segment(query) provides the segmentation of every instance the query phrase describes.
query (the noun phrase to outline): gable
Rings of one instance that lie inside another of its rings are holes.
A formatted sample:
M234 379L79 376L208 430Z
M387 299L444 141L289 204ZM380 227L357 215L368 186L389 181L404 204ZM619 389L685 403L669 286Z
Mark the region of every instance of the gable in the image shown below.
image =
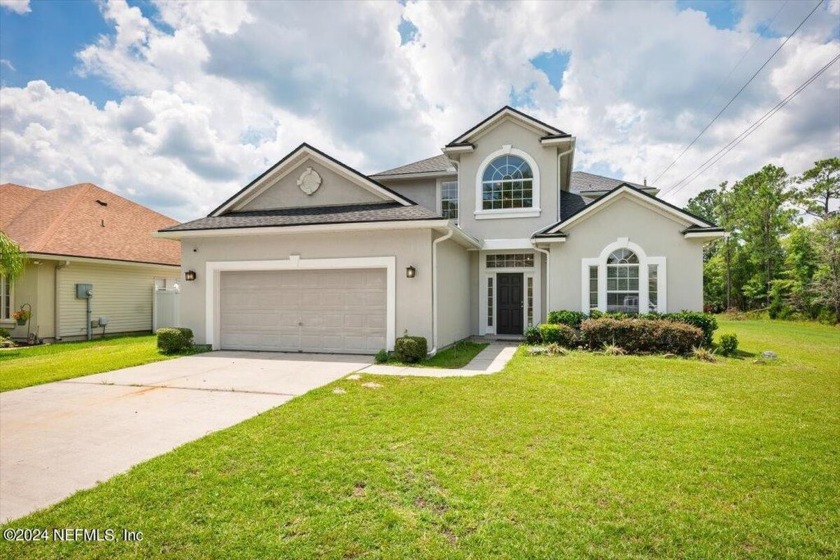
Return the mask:
M288 208L393 202L393 200L380 194L373 193L316 161L310 157L306 157L298 164L289 168L288 172L271 183L261 192L243 204L237 207L235 211L269 210ZM306 194L297 183L309 170L315 172L320 179L320 184L312 194Z
M210 218L234 212L287 208L375 203L397 203L407 206L415 203L319 150L303 143L209 214ZM305 193L300 183L310 188Z
M556 234L568 231L580 223L589 219L621 202L620 207L629 208L623 201L627 201L647 210L649 214L658 214L685 228L705 230L719 230L716 226L662 200L641 191L627 184L623 184L577 212L538 233L543 234Z
M560 130L511 107L506 106L501 109L476 125L449 143L447 147L469 146L488 131L492 129L501 121L514 121L530 129L542 139L568 138L572 136Z

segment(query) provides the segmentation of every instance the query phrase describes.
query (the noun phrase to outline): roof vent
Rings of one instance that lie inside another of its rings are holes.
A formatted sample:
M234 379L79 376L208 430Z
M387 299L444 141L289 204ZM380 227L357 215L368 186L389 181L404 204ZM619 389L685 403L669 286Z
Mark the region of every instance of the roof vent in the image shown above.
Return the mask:
M99 205L103 206L107 206L108 204L107 202L97 199L96 201Z

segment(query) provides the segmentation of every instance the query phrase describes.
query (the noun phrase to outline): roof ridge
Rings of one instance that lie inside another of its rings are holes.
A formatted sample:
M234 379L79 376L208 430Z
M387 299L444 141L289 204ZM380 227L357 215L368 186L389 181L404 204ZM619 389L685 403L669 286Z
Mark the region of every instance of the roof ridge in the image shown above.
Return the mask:
M80 187L78 191L70 203L66 205L62 211L44 232L33 246L32 252L37 252L47 245L47 242L50 240L64 220L77 206L83 194L86 193L91 185L89 182L77 185L73 185L63 188ZM44 191L45 194L57 191L62 189L55 189L51 191Z

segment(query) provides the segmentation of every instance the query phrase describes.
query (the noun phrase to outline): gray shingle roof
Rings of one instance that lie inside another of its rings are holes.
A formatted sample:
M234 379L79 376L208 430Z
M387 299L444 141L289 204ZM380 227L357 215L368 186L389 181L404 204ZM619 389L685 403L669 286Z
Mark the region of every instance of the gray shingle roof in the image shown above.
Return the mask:
M640 184L579 171L574 171L571 175L571 183L570 188L571 192L606 191L611 190L624 182L639 189L649 189L650 187Z
M183 231L264 227L281 227L305 225L374 222L443 219L439 215L424 207L417 205L404 206L398 203L377 203L334 206L308 207L240 212L235 212L215 217L207 217L167 228L159 231Z
M583 197L578 194L561 190L561 199L560 203L561 215L560 221L563 221L572 215L576 213L586 206L587 204Z
M388 175L427 173L445 172L453 167L447 156L442 155L435 156L371 175L373 177Z

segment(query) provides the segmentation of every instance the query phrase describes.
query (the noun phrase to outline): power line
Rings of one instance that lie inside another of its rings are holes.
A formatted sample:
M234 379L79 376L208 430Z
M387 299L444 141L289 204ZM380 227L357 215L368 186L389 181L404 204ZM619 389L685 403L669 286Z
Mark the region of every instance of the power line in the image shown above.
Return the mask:
M826 0L820 0L817 4L811 11L790 34L762 65L724 106L717 114L680 153L668 167L664 170L652 181L652 185L656 183L665 173L673 167L677 162L699 139L712 125L746 88L754 79L771 61L775 56L824 2Z
M659 195L670 194L675 194L688 185L713 166L744 140L759 128L788 103L818 78L840 59L840 53L798 87L790 94L767 112L759 119L742 132L726 145L681 180L663 191Z
M718 85L714 92L710 94L699 111L701 115L704 111L714 97L728 81L731 76L734 72L741 64L747 56L757 44L762 37L759 31L749 48L744 53L735 65L731 68L726 76ZM771 20L759 28L768 31L786 5L788 4L789 0L786 0L777 11ZM662 176L662 173L657 179Z

